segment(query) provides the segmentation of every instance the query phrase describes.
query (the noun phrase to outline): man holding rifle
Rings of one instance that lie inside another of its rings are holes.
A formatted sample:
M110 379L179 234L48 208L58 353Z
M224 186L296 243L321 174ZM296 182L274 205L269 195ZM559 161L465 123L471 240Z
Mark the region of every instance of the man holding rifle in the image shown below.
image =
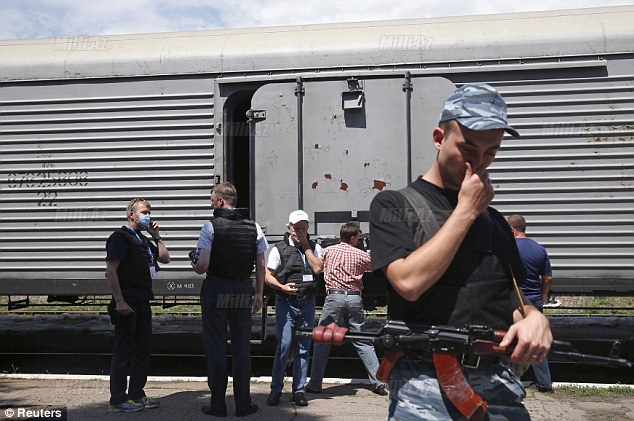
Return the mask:
M544 360L550 349L552 337L547 319L525 300L514 283L524 281L525 275L512 234L504 218L488 205L495 194L487 171L499 149L505 131L518 138L518 133L506 122L506 103L495 89L485 84L470 84L462 87L449 97L442 111L438 127L433 130L433 142L437 152L436 160L425 174L401 191L384 191L377 195L370 206L370 227L372 242L372 269L375 276L385 276L389 282L389 318L410 323L461 327L476 324L507 331L499 346L505 349L513 344L514 348L507 359L514 363L535 364ZM461 403L451 391L444 388L442 369L434 365L434 356L418 351L407 351L396 361L390 379L390 403L388 419L453 419L468 416L461 409ZM486 356L462 365L461 370L470 386L469 391L476 394L486 402L484 407L490 419L530 419L522 403L525 393L518 379L498 356Z

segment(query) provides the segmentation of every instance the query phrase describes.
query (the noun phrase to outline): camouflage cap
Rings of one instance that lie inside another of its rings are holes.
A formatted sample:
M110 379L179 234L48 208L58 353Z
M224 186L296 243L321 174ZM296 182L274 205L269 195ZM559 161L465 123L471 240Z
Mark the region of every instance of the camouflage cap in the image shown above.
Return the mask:
M506 105L504 100L497 90L486 84L478 83L480 84L467 84L456 90L447 100L442 111L439 122L443 122L451 120L455 120L462 125L473 130L480 130L503 129L514 137L519 138L519 133L507 123L507 116Z

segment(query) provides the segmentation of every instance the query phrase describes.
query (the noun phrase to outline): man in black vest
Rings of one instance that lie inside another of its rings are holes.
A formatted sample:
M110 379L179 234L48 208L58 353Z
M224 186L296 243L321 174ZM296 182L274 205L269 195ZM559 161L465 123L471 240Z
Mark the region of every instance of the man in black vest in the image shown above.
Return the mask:
M207 364L208 383L211 393L211 404L202 408L204 414L222 417L228 416L225 398L228 379L226 358L227 322L230 329L234 396L236 416L241 417L256 413L259 407L251 402L250 387L251 366L250 353L251 315L261 310L263 305L264 267L264 253L269 246L259 224L242 216L235 208L238 198L236 188L230 183L221 183L213 188L211 194L213 217L202 226L198 242L199 260L191 265L198 274L208 274L202 286L201 298L204 346ZM255 291L251 277L255 266L256 280Z
M159 406L159 402L146 396L144 390L148 374L151 350L151 338L152 330L150 301L153 297L152 280L156 278L158 267L157 262L170 263L170 255L160 236L158 224L151 220L151 204L143 199L137 198L130 201L126 209L129 224L117 230L107 239L106 276L108 284L113 296L109 308L111 320L115 326L115 342L111 364L110 379L110 394L109 411L132 412ZM156 244L152 243L141 231L147 230ZM128 374L130 377L129 388L127 382Z
M276 331L277 345L272 373L271 391L266 402L271 406L278 405L281 396L286 365L291 349L293 324L297 327L313 327L315 314L314 277L323 270L323 262L321 258L321 247L308 238L309 216L302 210L296 210L289 215L288 230L283 241L277 243L270 253L267 261L266 283L276 291ZM310 338L300 338L295 355L291 356L293 364L292 402L298 406L307 406L304 387L307 379Z
M525 276L513 237L505 220L498 212L488 206L495 194L487 170L498 152L505 131L516 137L518 133L506 122L506 104L496 89L484 84L467 84L449 97L441 114L438 127L433 130L433 143L438 157L428 171L402 191L383 191L376 196L370 206L370 231L372 242L372 268L374 277L386 277L389 282L389 318L412 323L463 327L467 324L478 324L508 331L500 345L504 349L517 339L517 345L509 358L512 362L533 364L543 361L549 351L552 338L547 319L524 298L515 294L511 271L521 283ZM397 361L390 379L390 403L388 419L456 419L462 416L439 385L433 362L424 352L406 352L406 356ZM462 371L476 393L488 403L488 415L493 419L530 419L522 403L525 393L514 373L496 357L482 358L477 368L462 366Z

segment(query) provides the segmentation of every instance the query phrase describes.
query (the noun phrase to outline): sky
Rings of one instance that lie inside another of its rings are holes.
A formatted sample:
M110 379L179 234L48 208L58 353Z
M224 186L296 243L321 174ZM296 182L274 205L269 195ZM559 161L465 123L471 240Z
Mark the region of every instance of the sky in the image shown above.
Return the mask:
M54 38L60 36L89 35L105 35L202 30L222 28L236 28L323 23L366 21L390 19L435 17L591 7L634 4L634 0L532 0L528 1L512 0L402 0L398 1L374 0L320 0L316 1L300 0L168 0L0 0L0 39Z

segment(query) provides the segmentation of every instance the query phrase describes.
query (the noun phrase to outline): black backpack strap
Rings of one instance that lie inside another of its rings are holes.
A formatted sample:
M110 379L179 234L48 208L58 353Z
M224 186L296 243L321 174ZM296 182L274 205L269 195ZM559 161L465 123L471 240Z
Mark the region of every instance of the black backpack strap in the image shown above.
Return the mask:
M438 231L440 227L429 205L423 196L410 185L398 191L404 196L406 206L409 205L409 209L406 209L405 218L412 234L414 243L418 246L422 244L424 238L429 239L433 237Z

